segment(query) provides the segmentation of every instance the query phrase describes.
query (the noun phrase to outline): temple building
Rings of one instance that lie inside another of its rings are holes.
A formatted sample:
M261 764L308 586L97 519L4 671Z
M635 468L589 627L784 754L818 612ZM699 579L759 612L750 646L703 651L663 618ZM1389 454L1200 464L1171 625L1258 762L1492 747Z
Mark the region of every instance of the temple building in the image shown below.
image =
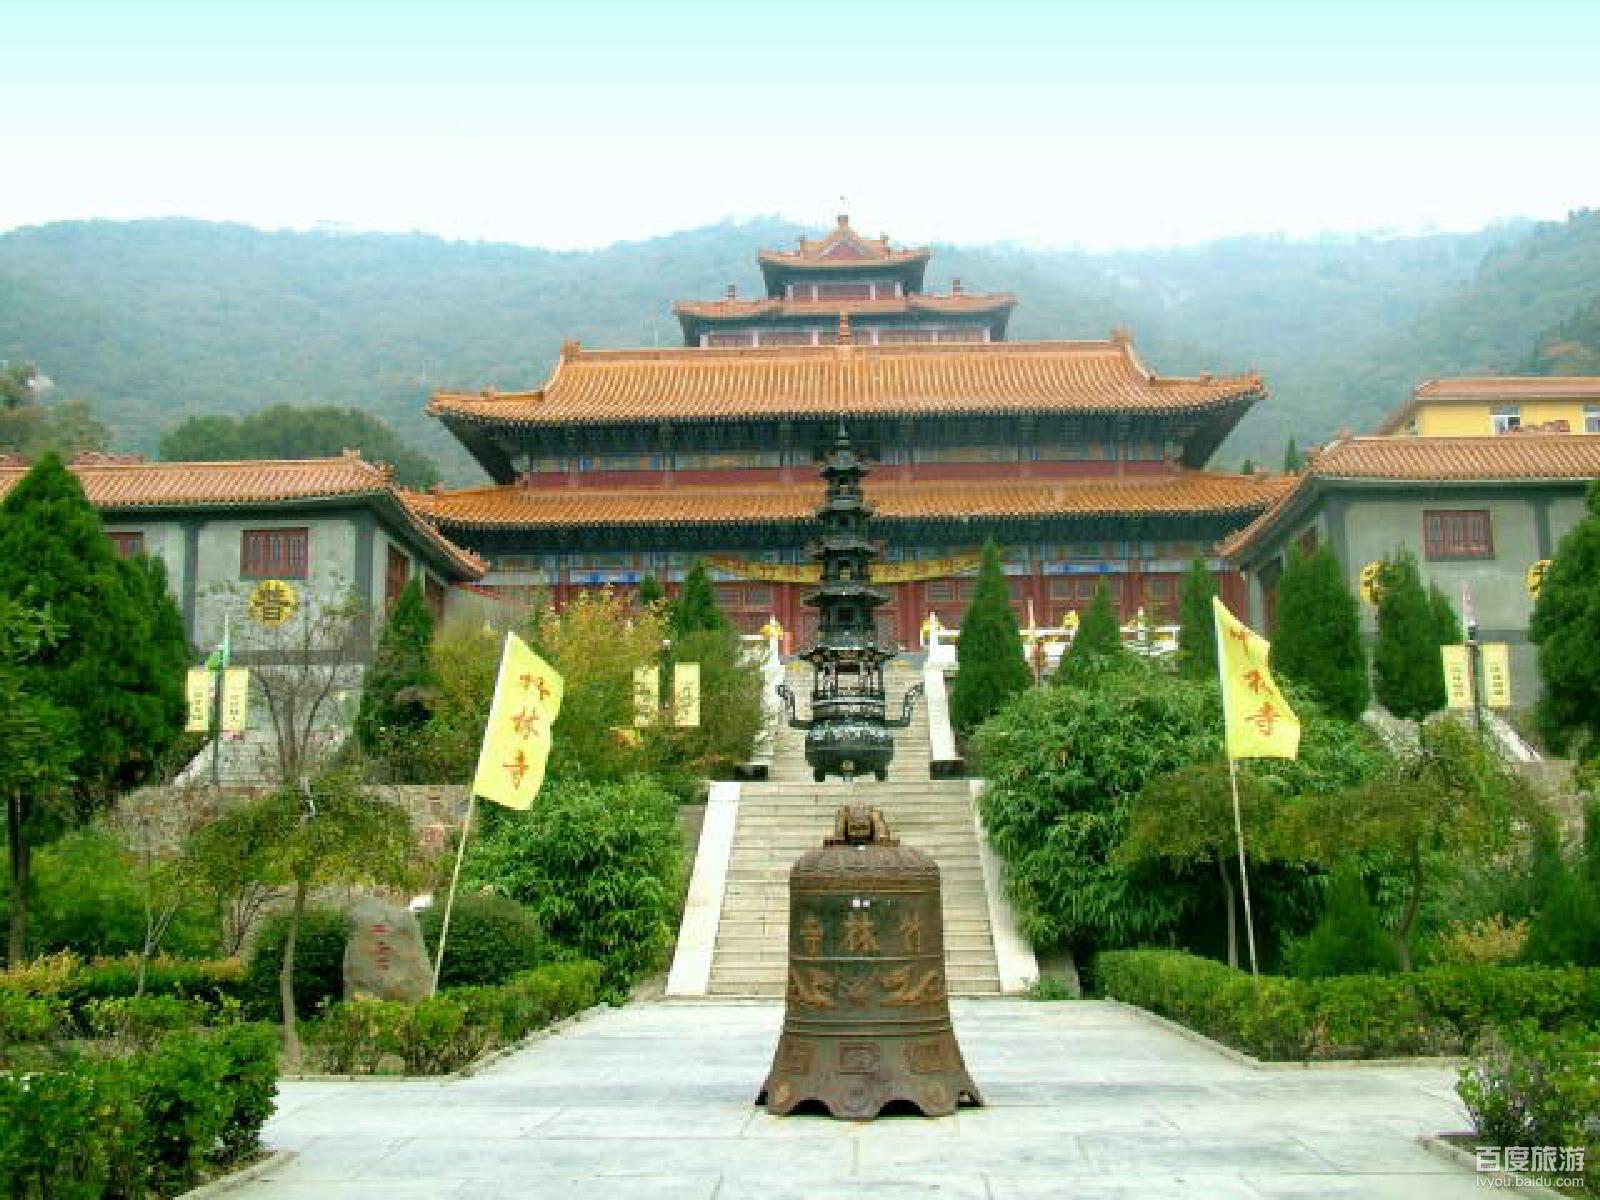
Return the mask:
M816 618L800 601L814 586L817 566L805 554L822 488L814 468L842 422L874 467L869 498L883 555L873 577L892 597L878 612L883 637L913 645L926 613L956 627L971 595L978 549L991 536L1005 548L1014 606L1044 626L1083 608L1103 581L1127 619L1141 609L1156 620L1175 613L1179 577L1195 556L1209 558L1227 596L1243 601L1242 582L1213 555L1215 544L1261 514L1283 491L1285 481L1204 470L1209 457L1265 390L1257 374L1164 378L1148 371L1123 330L1095 341L1007 341L1010 294L923 293L930 252L861 237L843 216L829 236L758 256L768 295L676 304L686 343L681 349L594 350L568 342L548 380L533 391L435 394L429 408L480 462L493 484L432 494L417 501L446 536L491 561L486 587L521 588L632 587L649 573L670 584L699 556L714 568L723 609L746 631L774 617L805 641Z

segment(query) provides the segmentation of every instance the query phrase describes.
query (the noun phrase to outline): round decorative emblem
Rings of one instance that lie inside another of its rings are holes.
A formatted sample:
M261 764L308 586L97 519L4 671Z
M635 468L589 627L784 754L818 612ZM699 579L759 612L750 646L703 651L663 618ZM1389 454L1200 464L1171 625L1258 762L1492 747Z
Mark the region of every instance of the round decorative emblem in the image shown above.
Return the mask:
M772 1090L770 1103L773 1107L780 1108L787 1107L793 1096L794 1089L788 1081L780 1081Z
M949 1088L943 1081L929 1081L923 1089L927 1110L936 1111L950 1107L951 1103L951 1094Z
M247 611L251 619L261 625L274 628L285 623L293 616L299 605L299 597L293 586L286 581L270 579L258 582L250 594Z

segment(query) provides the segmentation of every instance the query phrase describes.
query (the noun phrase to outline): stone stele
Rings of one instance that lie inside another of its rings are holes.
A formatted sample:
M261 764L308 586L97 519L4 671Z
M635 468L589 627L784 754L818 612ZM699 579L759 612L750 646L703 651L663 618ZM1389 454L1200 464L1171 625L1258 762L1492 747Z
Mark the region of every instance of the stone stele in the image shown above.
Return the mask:
M344 999L365 998L404 1001L426 999L431 987L432 967L416 916L407 908L369 897L356 901L348 912L349 928L343 963Z

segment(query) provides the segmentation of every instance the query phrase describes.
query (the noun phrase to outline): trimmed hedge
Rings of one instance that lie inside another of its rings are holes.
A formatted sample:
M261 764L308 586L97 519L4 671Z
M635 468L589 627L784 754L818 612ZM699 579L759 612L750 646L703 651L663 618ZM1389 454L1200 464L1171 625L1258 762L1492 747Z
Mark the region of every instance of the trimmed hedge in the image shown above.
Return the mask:
M198 1036L192 1031L169 1035L152 1051L123 1058L69 1058L60 1069L23 1073L0 1072L0 1194L20 1200L99 1200L103 1197L174 1195L254 1151L272 1108L277 1076L278 1038L272 1027L236 1024Z
M383 1057L399 1058L407 1074L442 1074L458 1070L491 1049L516 1042L529 1033L597 1002L602 971L597 963L582 961L552 964L521 973L504 985L453 989L414 1004L363 999L331 1005L322 1018L306 1026L306 1042L327 1070L339 1074L376 1072Z
M1101 994L1157 1013L1261 1059L1294 1061L1463 1054L1489 1029L1529 1020L1543 1030L1600 1019L1600 971L1575 968L1488 966L1440 966L1409 974L1344 976L1322 979L1256 978L1212 960L1170 950L1149 949L1101 953L1094 964Z

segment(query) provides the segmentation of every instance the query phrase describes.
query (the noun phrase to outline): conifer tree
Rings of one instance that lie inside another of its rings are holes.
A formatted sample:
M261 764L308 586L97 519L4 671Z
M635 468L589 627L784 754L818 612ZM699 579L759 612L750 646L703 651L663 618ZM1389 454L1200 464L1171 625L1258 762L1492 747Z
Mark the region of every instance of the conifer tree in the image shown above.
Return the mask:
M1101 584L1084 614L1070 646L1061 659L1053 678L1056 683L1071 683L1082 682L1100 668L1123 661L1128 653L1122 642L1120 623L1111 602L1109 591Z
M1180 673L1191 678L1207 678L1217 674L1215 623L1211 601L1217 592L1211 573L1203 560L1195 558L1182 582L1179 621L1177 664Z
M1458 644L1464 640L1463 629L1459 618L1447 595L1435 584L1431 584L1429 590L1429 602L1435 637L1440 646Z
M1377 911L1370 901L1360 873L1350 861L1336 866L1328 885L1324 913L1315 928L1293 953L1293 974L1303 978L1320 978L1351 974L1391 973L1398 969L1400 962L1394 938L1383 928Z
M431 655L435 627L418 578L412 578L396 598L380 636L372 665L366 674L355 729L362 746L370 752L380 753L422 727L429 718L428 693L435 683Z
M1254 475L1256 468L1253 459L1247 457L1243 461L1240 468L1240 473L1244 475Z
M1401 552L1385 560L1381 570L1377 609L1378 635L1374 653L1374 683L1377 700L1396 716L1417 721L1445 706L1446 695L1439 645L1440 620L1423 585L1415 556L1408 552Z
M1291 436L1287 441L1284 458L1283 469L1285 473L1291 474L1300 472L1304 465L1304 460L1297 446L1296 439Z
M732 631L731 623L719 607L703 561L696 559L685 577L669 618L669 629L675 640L691 633L704 631L725 632Z
M1368 669L1361 641L1358 602L1344 581L1338 562L1325 545L1308 555L1296 547L1279 581L1276 628L1272 632L1271 666L1283 677L1305 685L1333 713L1347 720L1358 720L1369 699Z
M1542 731L1559 752L1572 746L1587 759L1600 755L1600 641L1600 483L1590 485L1587 515L1563 537L1540 588L1530 627L1530 639L1539 646L1538 663L1544 689L1536 714Z
M958 671L951 690L949 704L952 723L962 732L969 732L1002 708L1011 697L1027 689L1032 680L1016 618L1010 605L1008 587L1002 568L1000 551L992 540L984 545L974 596L962 619L957 650Z
M661 601L665 595L664 589L654 573L648 573L641 580L638 590L638 600L641 606L647 607Z
M52 642L12 668L14 687L50 718L59 735L60 767L73 778L71 801L58 785L24 782L9 789L6 812L10 826L11 908L10 950L14 962L25 950L29 867L32 848L110 800L117 788L147 779L181 732L184 712L182 672L173 670L172 632L183 628L169 597L154 593L163 576L154 568L121 562L106 537L99 517L57 455L47 453L0 504L0 595L44 615L59 632Z

